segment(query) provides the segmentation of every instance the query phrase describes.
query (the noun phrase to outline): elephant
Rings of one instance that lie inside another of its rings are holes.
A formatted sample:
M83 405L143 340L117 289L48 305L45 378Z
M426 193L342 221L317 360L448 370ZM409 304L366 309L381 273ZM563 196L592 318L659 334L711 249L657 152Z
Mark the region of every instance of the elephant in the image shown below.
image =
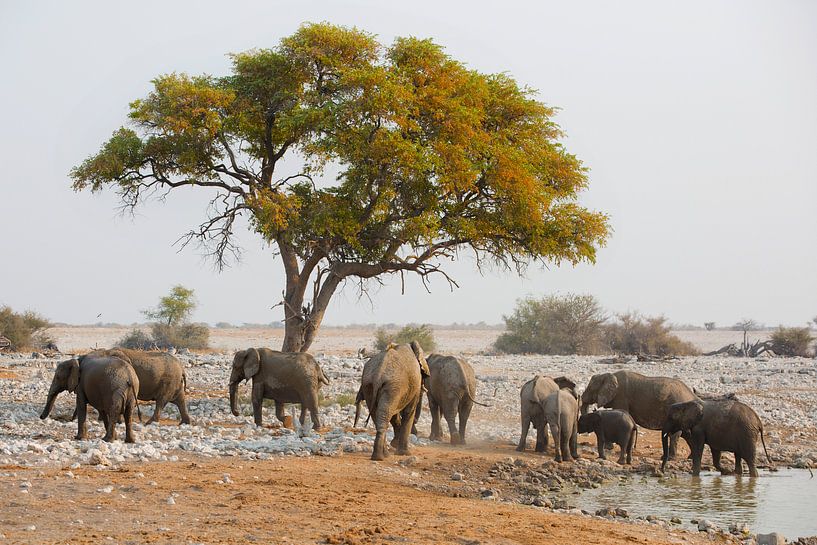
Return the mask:
M600 407L622 410L630 414L637 425L651 430L662 430L669 407L675 403L697 400L699 399L689 387L680 380L667 377L650 377L625 369L617 372L593 375L581 396L581 414L587 414L590 405L595 404ZM670 456L674 458L676 454L678 433L670 438Z
M165 405L169 402L176 405L180 414L180 424L190 424L190 418L187 409L185 394L187 379L182 363L171 354L164 352L135 350L120 348L105 350L97 350L83 357L94 356L112 356L117 357L131 364L140 381L139 401L155 401L155 411L146 424L157 422Z
M755 465L756 443L759 434L769 465L771 461L766 448L762 422L754 410L739 400L696 400L673 404L669 409L665 423L662 429L662 471L668 460L668 439L669 435L680 431L691 447L693 464L692 474L697 477L700 473L702 456L705 444L709 446L715 468L723 474L730 473L721 466L720 459L722 451L733 452L735 457L735 474L742 475L742 460L747 461L750 477L757 477L758 473Z
M286 403L297 403L301 404L300 424L304 424L307 409L309 410L314 430L320 429L320 419L318 409L319 391L323 384L328 385L330 381L313 356L307 353L295 352L281 352L266 348L250 348L245 350L236 352L229 381L229 396L231 411L234 416L239 416L237 393L238 386L242 381L252 379L252 401L254 421L257 426L262 426L262 408L264 399L271 399L275 401L275 412L278 420L284 422L284 412Z
M127 444L135 442L132 427L132 415L134 408L139 412L137 401L140 384L133 367L127 362L119 358L110 356L91 356L80 359L76 358L61 362L57 367L51 384L47 401L40 418L45 419L50 412L57 395L63 391L76 392L76 408L78 423L77 441L87 439L86 419L87 415L87 404L91 404L99 413L106 430L103 440L110 442L116 439L116 425L120 417L124 417Z
M554 443L555 457L556 462L567 461L579 458L577 450L577 421L579 409L576 394L569 389L564 388L551 393L544 401L542 408L544 417L550 428Z
M618 463L623 465L632 463L632 454L637 442L637 427L633 419L627 412L618 410L601 410L587 413L581 416L578 421L578 433L595 433L597 439L599 459L606 459L604 448L608 442L618 444L621 450Z
M530 426L532 423L537 432L535 452L543 452L547 449L548 440L545 428L546 423L542 409L545 399L552 393L562 388L570 389L575 397L575 383L566 377L562 376L555 379L537 374L534 378L525 383L520 390L521 432L521 436L516 450L522 453L525 449Z
M360 403L365 400L369 413L375 424L376 433L371 460L384 460L389 454L385 443L387 428L390 422L394 430L394 438L391 443L398 455L409 455L409 438L416 415L421 401L423 378L430 376L429 367L421 346L415 340L409 344L397 345L391 344L383 351L373 356L365 363L356 402L355 427L360 416Z
M448 425L451 444L465 444L465 438L467 422L474 403L484 406L489 406L475 401L476 381L473 369L469 363L461 358L436 354L431 354L426 358L430 376L423 379L423 384L427 392L429 407L432 419L430 439L434 441L442 441L442 435L440 422L442 413ZM457 415L459 419L459 431L456 425Z

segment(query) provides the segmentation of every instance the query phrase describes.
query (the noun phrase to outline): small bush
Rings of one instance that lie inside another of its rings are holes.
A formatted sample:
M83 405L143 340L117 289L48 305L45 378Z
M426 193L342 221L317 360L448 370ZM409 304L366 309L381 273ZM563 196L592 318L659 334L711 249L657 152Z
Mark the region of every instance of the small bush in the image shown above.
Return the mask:
M376 350L380 351L385 350L390 343L401 344L409 343L416 340L427 354L433 352L436 348L436 343L433 331L427 323L423 325L408 325L396 332L390 332L383 328L377 329L375 333L375 340L374 345Z
M204 349L208 347L209 339L209 327L204 324L195 324L189 323L178 325L171 325L160 323L152 323L151 330L153 343L160 349L172 348Z
M40 315L32 311L17 313L7 306L2 306L0 310L0 334L9 339L12 350L21 350L27 348L44 348L54 343L53 339L48 336L45 331L53 325Z
M327 407L338 403L342 407L352 405L354 405L356 400L356 392L346 392L339 394L335 398L330 397L321 397L320 402L319 401L321 407Z
M145 331L135 328L118 341L117 341L116 346L123 348L138 350L149 350L153 348L154 344L153 339Z
M605 340L611 351L615 353L632 355L644 354L664 356L677 355L696 355L698 351L696 347L672 334L666 318L662 316L654 317L644 317L637 313L631 313L618 315L618 321L604 327Z
M810 333L809 328L805 327L801 328L793 327L788 328L780 326L776 331L771 334L772 348L775 354L787 356L794 356L809 357L809 346L814 339Z
M507 353L569 354L593 354L603 352L602 335L602 325L605 320L604 313L596 299L590 295L567 294L563 296L550 296L539 299L528 298L518 301L517 306L511 316L504 316L507 331L499 336L495 343L495 349Z

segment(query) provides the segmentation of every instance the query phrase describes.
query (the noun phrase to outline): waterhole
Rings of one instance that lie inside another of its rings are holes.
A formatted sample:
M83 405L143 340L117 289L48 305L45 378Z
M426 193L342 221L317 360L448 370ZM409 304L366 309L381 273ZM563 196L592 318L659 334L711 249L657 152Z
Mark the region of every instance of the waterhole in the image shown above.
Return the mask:
M674 517L681 518L685 527L692 527L691 520L708 519L724 529L732 523L745 524L755 533L780 532L789 539L817 535L817 480L807 470L793 469L782 469L776 472L762 472L758 478L730 476L722 476L718 473L703 473L698 478L687 474L663 479L636 477L583 492L576 500L578 507L593 512L600 508L619 507L626 509L632 517L652 515L668 520Z

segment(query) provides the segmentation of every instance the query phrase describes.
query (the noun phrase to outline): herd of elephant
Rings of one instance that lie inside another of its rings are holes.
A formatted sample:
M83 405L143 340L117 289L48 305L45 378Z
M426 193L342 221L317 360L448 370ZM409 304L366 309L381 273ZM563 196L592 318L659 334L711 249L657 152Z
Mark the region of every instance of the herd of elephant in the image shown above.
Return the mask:
M605 458L605 448L614 443L620 446L619 464L631 463L639 427L662 431L662 470L675 453L678 436L683 437L690 447L694 475L699 475L704 445L710 446L714 467L723 473L729 472L720 464L721 452L734 452L736 473L741 473L744 460L751 476L757 476L755 456L758 435L766 452L762 423L752 408L733 398L703 399L679 379L646 376L630 370L593 375L582 395L577 395L575 382L566 377L535 376L520 388L521 436L516 450L524 451L531 424L536 431L536 452L545 452L548 442L546 426L550 428L557 462L577 459L577 433L596 433L599 457ZM446 419L452 444L465 443L467 422L474 404L488 406L476 401L476 379L473 369L463 358L434 354L426 357L419 343L390 346L366 360L356 401L355 428L359 422L361 402L365 402L376 431L371 459L383 460L390 454L385 439L390 424L395 434L390 444L397 454L408 455L410 434L416 434L416 423L421 413L423 392L427 395L432 419L430 440L442 440L441 419ZM104 441L116 439L116 424L124 418L127 442L134 442L131 424L134 409L139 413L138 401L155 401L155 410L148 423L156 422L167 402L178 406L181 424L190 424L185 398L186 376L182 364L169 353L114 349L96 351L58 364L41 418L45 419L52 410L56 396L63 391L76 392L77 439L87 439L86 414L88 403L97 410L105 428ZM229 396L232 415L239 416L237 388L243 380L252 380L252 402L255 425L262 425L263 399L273 399L277 418L283 422L285 403L300 403L302 426L308 410L315 430L320 428L319 389L330 381L313 356L306 353L286 353L264 348L252 348L235 353L229 381ZM594 405L603 410L588 410Z

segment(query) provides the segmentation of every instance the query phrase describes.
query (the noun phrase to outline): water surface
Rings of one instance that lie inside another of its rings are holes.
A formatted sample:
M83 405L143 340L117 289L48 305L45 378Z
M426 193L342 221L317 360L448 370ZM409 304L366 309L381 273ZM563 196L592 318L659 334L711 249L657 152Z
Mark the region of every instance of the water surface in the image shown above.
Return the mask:
M687 527L692 519L708 519L724 529L731 523L746 523L754 533L780 532L789 539L817 535L817 478L812 478L808 470L794 469L782 469L777 472L762 471L759 478L723 476L718 473L702 473L700 477L683 474L673 478L633 477L619 483L604 485L599 488L585 491L576 500L579 507L589 511L607 507L620 507L628 510L631 517L653 515L668 520L673 517L679 517Z

